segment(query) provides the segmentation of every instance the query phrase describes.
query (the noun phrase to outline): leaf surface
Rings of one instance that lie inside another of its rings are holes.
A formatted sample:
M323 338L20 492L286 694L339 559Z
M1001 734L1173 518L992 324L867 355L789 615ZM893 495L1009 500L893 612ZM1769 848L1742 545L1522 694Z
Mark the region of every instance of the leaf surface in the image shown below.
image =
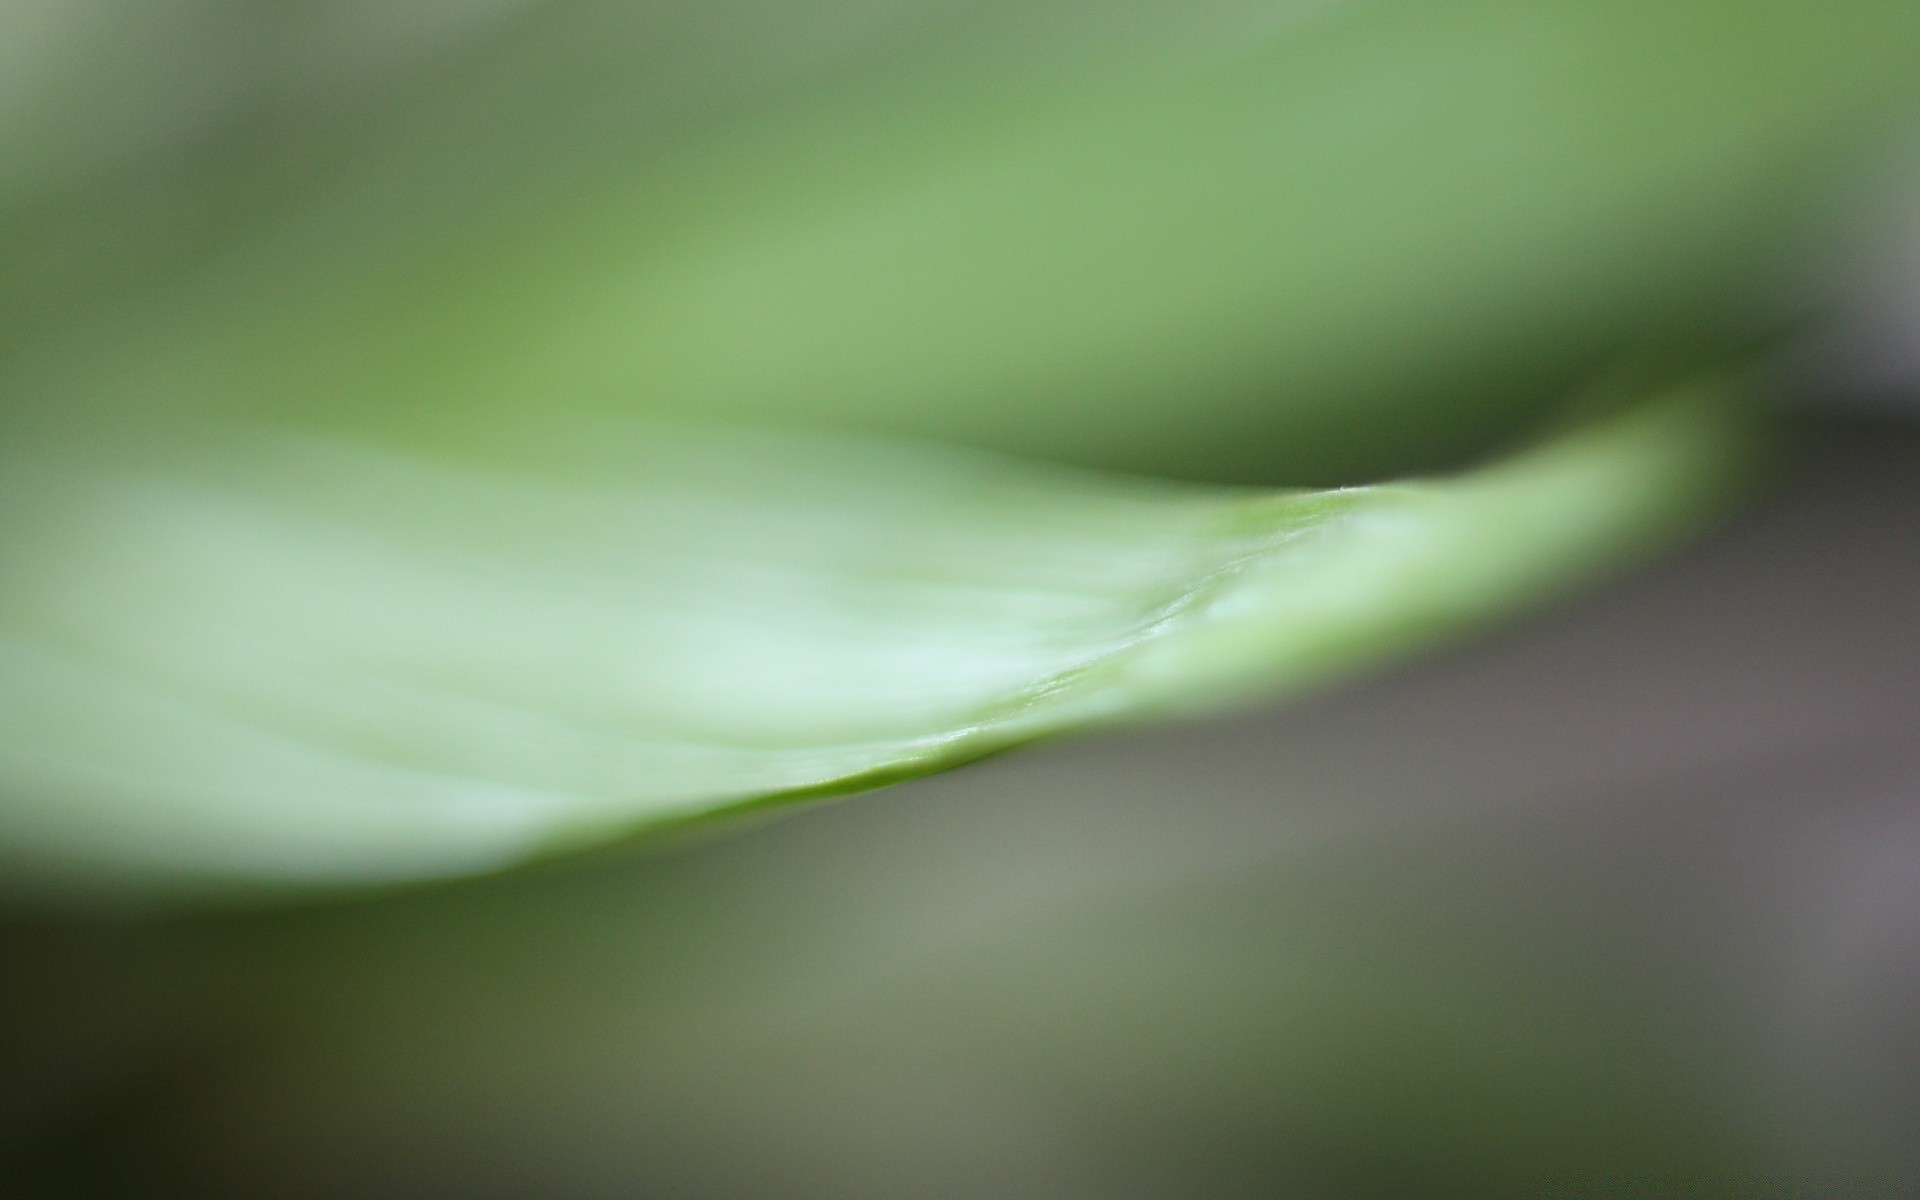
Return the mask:
M39 453L0 472L0 836L17 883L133 897L253 887L347 885L459 875L777 799L846 791L944 767L1046 734L1296 687L1504 611L1679 528L1734 474L1743 419L1718 388L1691 388L1458 478L1314 493L1157 482L911 443L761 430L632 424L530 452L511 470L304 435L208 430L116 455Z

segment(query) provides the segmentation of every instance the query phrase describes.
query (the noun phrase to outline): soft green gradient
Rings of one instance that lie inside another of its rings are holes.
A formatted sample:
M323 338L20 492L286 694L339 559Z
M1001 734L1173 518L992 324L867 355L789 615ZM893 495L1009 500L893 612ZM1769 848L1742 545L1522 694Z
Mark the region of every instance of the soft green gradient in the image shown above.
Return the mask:
M545 468L489 472L338 443L238 433L124 452L10 463L4 477L0 579L0 784L9 796L0 831L16 880L130 895L258 884L353 884L455 875L787 794L843 790L934 769L1062 729L1296 685L1505 611L1680 524L1730 478L1744 419L1720 389L1689 389L1460 479L1315 493L1171 485L903 444L640 426L542 450Z
M1920 78L1920 7L1898 2L1485 0L1415 3L1130 5L1117 14L1062 0L1030 10L903 1L802 10L748 3L695 14L670 6L568 5L536 10L345 121L274 131L280 182L201 270L63 338L40 337L0 366L0 392L18 416L55 410L113 424L129 409L243 414L440 449L455 439L508 454L562 411L717 415L888 432L1148 473L1293 485L1358 482L1468 462L1526 429L1543 404L1647 345L1716 355L1780 315L1782 247L1813 213L1869 123Z

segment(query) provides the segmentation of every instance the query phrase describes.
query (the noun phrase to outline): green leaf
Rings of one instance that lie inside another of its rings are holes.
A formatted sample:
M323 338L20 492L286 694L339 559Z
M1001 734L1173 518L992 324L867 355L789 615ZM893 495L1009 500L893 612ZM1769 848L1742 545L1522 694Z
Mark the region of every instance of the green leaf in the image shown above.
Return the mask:
M951 765L1045 734L1299 686L1494 615L1678 529L1735 474L1743 419L1719 387L1691 387L1460 478L1315 493L1162 483L916 444L658 424L611 426L527 450L513 469L417 457L350 441L204 426L122 450L39 451L0 470L0 839L16 885L124 898L276 886L352 885L459 875L770 801L847 791Z

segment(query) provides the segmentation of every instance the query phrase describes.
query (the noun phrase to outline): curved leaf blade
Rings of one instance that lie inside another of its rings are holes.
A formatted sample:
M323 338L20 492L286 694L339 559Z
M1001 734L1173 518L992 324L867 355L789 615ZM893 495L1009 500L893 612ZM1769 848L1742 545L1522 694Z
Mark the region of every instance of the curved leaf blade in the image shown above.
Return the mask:
M775 432L647 425L547 456L545 469L484 470L338 442L233 430L132 453L13 462L0 479L0 850L30 887L125 896L378 883L459 875L785 797L845 791L940 768L1049 733L1299 686L1507 610L1680 526L1730 478L1743 419L1718 388L1689 389L1461 478L1331 491L1289 492L1152 482L946 449Z

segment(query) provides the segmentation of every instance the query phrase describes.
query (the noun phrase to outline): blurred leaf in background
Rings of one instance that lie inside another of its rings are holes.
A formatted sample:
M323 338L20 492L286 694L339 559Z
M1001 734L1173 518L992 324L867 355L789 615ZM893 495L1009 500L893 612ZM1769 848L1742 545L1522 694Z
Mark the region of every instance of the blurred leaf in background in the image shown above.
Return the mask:
M1028 8L926 3L808 8L592 4L542 6L326 132L264 223L175 293L15 368L14 407L197 409L507 455L562 413L696 413L923 435L1099 466L1290 485L1345 483L1463 462L1531 428L1538 410L1620 357L1659 349L1709 358L1761 335L1783 314L1780 259L1888 104L1911 87L1920 21L1906 3L1519 3L1088 6L1060 1Z

